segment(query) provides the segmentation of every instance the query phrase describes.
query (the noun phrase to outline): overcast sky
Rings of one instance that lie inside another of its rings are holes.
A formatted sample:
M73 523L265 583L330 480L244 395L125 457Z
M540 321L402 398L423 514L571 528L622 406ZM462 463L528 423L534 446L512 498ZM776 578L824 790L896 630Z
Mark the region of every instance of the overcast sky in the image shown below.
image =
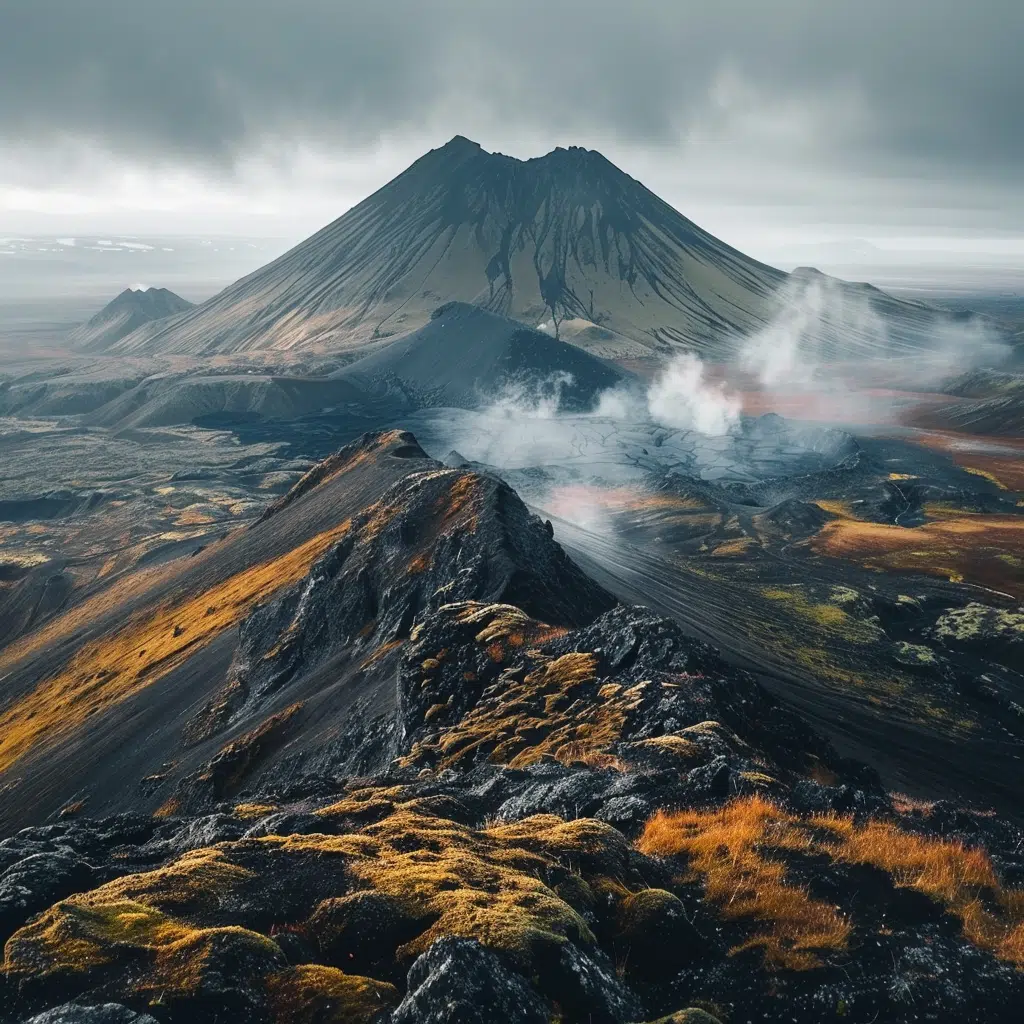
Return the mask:
M424 152L460 132L489 148L525 158L571 143L599 149L694 220L754 255L779 261L784 251L863 239L884 249L929 249L951 259L990 257L1024 264L1024 2L1017 0L541 0L0 0L0 232L201 231L300 237L341 213Z

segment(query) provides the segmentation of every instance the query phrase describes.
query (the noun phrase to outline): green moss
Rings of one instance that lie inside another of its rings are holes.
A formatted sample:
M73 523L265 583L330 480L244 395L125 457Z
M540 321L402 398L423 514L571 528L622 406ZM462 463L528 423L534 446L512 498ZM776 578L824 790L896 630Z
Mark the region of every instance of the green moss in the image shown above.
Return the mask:
M949 610L938 619L933 630L933 635L941 641L948 643L969 643L995 639L1006 641L1024 641L1024 612L1002 610L973 602L962 608Z
M905 642L897 642L894 657L899 663L914 667L923 667L936 666L940 663L934 651L928 646L912 644Z
M862 600L859 594L850 588L834 587L830 593L830 600L825 602L810 600L800 586L761 588L761 595L769 600L786 604L795 613L806 621L847 641L859 644L870 644L876 642L883 633L874 619L859 618L849 613L854 608L863 613Z

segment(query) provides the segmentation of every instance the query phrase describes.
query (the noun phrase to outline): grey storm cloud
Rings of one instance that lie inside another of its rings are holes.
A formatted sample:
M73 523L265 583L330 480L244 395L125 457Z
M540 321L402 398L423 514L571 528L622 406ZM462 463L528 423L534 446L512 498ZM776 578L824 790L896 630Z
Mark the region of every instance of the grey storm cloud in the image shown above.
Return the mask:
M686 0L516 0L508 2L441 0L278 0L0 0L0 139L28 146L72 138L131 156L229 165L248 149L273 138L330 138L343 147L444 119L446 111L475 111L477 117L564 135L611 133L630 142L676 143L715 112L707 97L723 65L734 68L757 94L785 106L846 94L857 97L864 116L855 118L839 103L821 141L836 160L940 161L952 174L1005 178L1018 174L1024 154L1024 76L1019 69L1024 13L1022 0L719 0L716 4Z

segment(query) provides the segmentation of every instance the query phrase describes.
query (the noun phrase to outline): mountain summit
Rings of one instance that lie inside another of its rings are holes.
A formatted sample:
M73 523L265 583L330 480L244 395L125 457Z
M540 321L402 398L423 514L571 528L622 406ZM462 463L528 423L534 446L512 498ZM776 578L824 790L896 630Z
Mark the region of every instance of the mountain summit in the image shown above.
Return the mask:
M525 161L487 151L459 135L444 146L426 154L380 190L280 258L238 282L160 332L148 331L119 345L118 350L208 353L307 347L349 347L421 327L440 304L459 299L534 325L569 322L569 330L589 329L619 345L619 354L644 354L681 345L712 349L718 340L758 328L770 314L771 296L787 275L747 257L706 233L597 152L573 147Z

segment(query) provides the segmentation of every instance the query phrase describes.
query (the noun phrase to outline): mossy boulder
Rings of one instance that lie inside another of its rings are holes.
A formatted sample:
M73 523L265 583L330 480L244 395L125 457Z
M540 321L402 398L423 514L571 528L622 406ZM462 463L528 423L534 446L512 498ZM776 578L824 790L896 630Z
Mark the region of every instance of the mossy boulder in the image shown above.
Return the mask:
M379 977L389 976L395 968L397 949L414 939L432 923L436 916L411 911L407 902L390 895L373 890L368 890L341 897L324 900L317 907L307 923L305 931L318 946L324 959L331 963L342 964L349 970L369 973Z
M660 888L648 888L628 896L618 907L616 945L620 958L625 962L627 972L638 977L660 977L678 969L688 962L702 956L708 948L707 941L695 927L682 901L672 893Z
M930 631L932 638L942 645L953 650L977 652L994 659L1013 663L1012 667L1018 667L1024 659L1024 609L1007 610L972 602L961 608L950 609L940 616Z
M390 1010L399 1002L398 990L393 986L373 979L345 973L335 968L316 964L302 964L268 977L266 984L270 999L270 1008L275 1024L374 1024L387 1018Z

